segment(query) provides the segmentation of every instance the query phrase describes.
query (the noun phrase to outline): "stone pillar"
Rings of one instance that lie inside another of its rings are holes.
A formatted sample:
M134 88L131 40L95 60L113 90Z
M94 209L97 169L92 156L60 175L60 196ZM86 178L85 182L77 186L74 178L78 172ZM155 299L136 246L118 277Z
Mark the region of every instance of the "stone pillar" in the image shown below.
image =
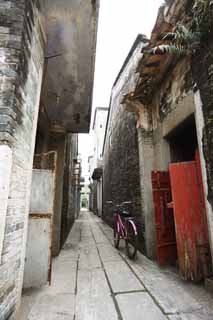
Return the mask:
M66 150L66 135L62 133L57 133L51 132L49 150L53 150L57 152L56 174L55 185L55 197L54 204L53 227L53 239L52 252L53 256L57 256L58 255L60 251L62 220L63 197L64 177L65 162Z
M138 137L139 159L140 176L141 196L141 204L145 222L145 243L146 253L148 257L154 259L156 256L156 234L155 225L154 208L152 192L151 176L151 172L154 167L154 153L153 140L153 136L151 131L146 131L140 128L138 130Z
M195 100L195 116L197 133L199 150L200 158L201 162L202 176L203 180L204 190L206 204L207 222L208 220L209 237L211 250L212 260L213 263L213 211L212 206L208 199L208 187L207 168L207 164L204 155L204 130L205 126L203 112L203 107L199 91L197 91L194 96ZM211 146L207 146L211 148L213 147Z

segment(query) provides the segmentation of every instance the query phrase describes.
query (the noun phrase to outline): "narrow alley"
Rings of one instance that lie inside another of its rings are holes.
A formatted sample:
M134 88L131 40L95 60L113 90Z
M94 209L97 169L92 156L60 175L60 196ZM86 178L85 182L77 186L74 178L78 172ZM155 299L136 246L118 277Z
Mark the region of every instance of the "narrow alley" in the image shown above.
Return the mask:
M165 268L161 269L153 262L138 252L137 260L133 262L126 258L121 246L120 251L115 250L112 243L113 239L112 229L91 213L87 211L81 211L80 217L76 222L59 256L55 258L53 263L52 286L48 286L32 291L26 291L23 297L19 320L63 320L72 319L79 320L83 319L92 320L112 320L116 319L131 320L161 320L165 319L176 320L192 320L213 319L212 296L201 286L182 281L174 270Z
M115 0L0 0L0 320L213 320L213 36L213 0Z

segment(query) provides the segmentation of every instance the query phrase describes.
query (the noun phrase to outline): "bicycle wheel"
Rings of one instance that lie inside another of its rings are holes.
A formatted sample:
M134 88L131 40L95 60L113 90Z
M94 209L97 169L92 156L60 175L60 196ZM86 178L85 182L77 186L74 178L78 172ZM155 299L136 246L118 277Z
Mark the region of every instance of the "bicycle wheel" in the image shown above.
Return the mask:
M134 259L136 257L138 245L137 236L137 234L136 234L132 224L130 223L132 222L127 221L126 225L127 231L126 248L127 254L130 259Z
M120 241L120 236L117 229L117 225L115 223L114 226L114 245L118 250Z

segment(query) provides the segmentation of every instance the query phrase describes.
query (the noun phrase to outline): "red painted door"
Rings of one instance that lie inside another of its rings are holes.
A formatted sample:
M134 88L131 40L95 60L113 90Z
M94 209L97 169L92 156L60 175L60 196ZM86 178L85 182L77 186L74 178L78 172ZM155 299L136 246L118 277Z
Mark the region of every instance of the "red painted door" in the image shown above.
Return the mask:
M169 173L160 171L152 171L152 180L153 196L155 211L156 234L157 238L157 259L158 263L162 266L173 263L177 262L177 253L175 231L173 209L169 208L167 204L171 202L171 193Z
M211 262L209 244L207 223L202 182L200 164L198 155L196 157L196 161L181 163L170 164L169 168L172 192L173 204L175 220L177 245L179 265L180 271L184 279L188 279L198 281L209 275L211 267Z

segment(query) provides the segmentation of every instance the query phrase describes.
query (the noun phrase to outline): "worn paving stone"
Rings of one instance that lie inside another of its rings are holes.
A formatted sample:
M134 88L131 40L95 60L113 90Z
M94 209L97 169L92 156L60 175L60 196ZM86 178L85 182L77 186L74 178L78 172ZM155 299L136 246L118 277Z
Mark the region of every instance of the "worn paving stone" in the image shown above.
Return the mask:
M68 250L70 254L71 251L74 251L72 252L78 254L79 247L80 241L81 240L74 240L70 243L66 243L63 247L63 251L66 251L68 254ZM65 254L66 256L66 253Z
M28 320L68 320L73 319L74 315L75 307L75 299L74 295L71 295L59 294L55 296L51 295L46 295L42 296L34 306L32 309L28 318Z
M136 293L122 294L115 296L122 314L123 320L157 320L165 320L167 319L160 309L154 302L148 293L144 292L139 292L141 293Z
M75 293L76 279L76 271L70 270L70 272L62 273L55 275L52 279L52 283L48 291L50 294L55 295L62 293L63 294L73 294Z
M144 290L143 286L132 272L125 263L125 262L121 261L117 261L115 262L104 262L104 266L111 285L114 293L131 291L135 291Z
M210 309L211 307L211 300L210 296L203 287L197 285L192 283L183 281L178 274L171 269L167 268L161 269L156 264L140 254L139 254L136 262L128 261L135 272L140 278L150 293L154 296L165 312L169 314L182 313L191 313L195 310L198 310L205 306L205 308Z
M69 264L70 264L71 268L76 268L76 266L79 256L79 250L77 254L75 255L77 256L69 255L71 254L60 256L60 260L59 258L56 262L54 258L53 260L53 265L56 265L52 268L58 269L56 267L57 263L58 265L62 263Z
M26 305L18 320L69 320L73 320L74 296L75 300L75 320L117 320L118 316L105 275L101 262L102 261L105 271L118 303L123 320L147 320L162 320L166 319L175 320L213 320L213 297L201 286L182 281L177 273L168 268L161 269L156 264L139 253L136 262L127 259L122 248L117 251L113 246L112 229L104 225L105 236L101 237L102 223L96 223L101 220L93 219L93 214L85 213L80 218L80 223L74 225L75 232L71 232L65 245L59 256L53 260L52 286L40 288L36 294L25 297ZM76 279L77 263L78 261L77 284L77 295L75 296L76 290ZM94 241L94 236L101 241L104 237L104 243ZM145 289L135 275L134 271L144 284ZM158 305L168 316L164 316ZM79 236L81 232L85 232L83 236ZM155 304L150 295L154 296Z
M111 244L107 243L109 244L98 244L98 248L102 261L105 262L122 261L122 259L119 255L116 249L113 248Z
M98 227L98 229L94 229L94 226L93 229L93 235L95 239L95 242L98 244L108 244L109 242L109 241L103 233Z
M85 246L89 245L93 245L95 247L96 246L95 241L93 237L83 237L81 240L80 247L84 246L87 245Z
M35 302L41 291L45 290L45 288L41 288L35 289L31 288L31 289L24 290L22 293L22 300L21 307L17 315L17 320L23 320L27 319L30 312L35 304Z
M202 319L213 319L213 298L211 294L207 292L202 285L198 285L188 282L182 281L176 270L169 268L161 268L154 262L139 253L136 261L132 261L126 258L126 254L122 254L123 250L119 250L123 257L128 263L139 277L150 292L156 299L160 305L164 310L164 312L172 314L179 313L184 320L191 316L193 320L198 318ZM112 229L107 225L100 222L99 225L102 230L104 226L104 231L109 240L112 236ZM113 243L112 239L110 243Z
M86 228L85 229L83 225L82 227L81 230L81 238L86 237L92 237L92 235L90 227Z
M102 223L98 223L99 228L102 230L103 230L104 233L107 238L110 237L112 240L113 238L113 229L111 228L108 227L110 226L106 226L106 225Z
M170 320L212 320L213 318L213 314L209 314L206 310L198 310L195 312L187 314L183 314L170 316L169 317Z
M78 274L78 282L76 302L76 309L75 320L118 320L118 316L110 292L103 270L99 269L94 270L80 270Z
M101 262L99 257L98 252L96 247L90 245L89 247L88 245L81 248L80 255L78 268L81 270L82 269L90 269L101 268Z
M70 257L64 257L62 258L57 260L53 262L52 271L53 274L60 273L69 273L71 271L76 270L77 266L77 259L75 260L70 259Z

